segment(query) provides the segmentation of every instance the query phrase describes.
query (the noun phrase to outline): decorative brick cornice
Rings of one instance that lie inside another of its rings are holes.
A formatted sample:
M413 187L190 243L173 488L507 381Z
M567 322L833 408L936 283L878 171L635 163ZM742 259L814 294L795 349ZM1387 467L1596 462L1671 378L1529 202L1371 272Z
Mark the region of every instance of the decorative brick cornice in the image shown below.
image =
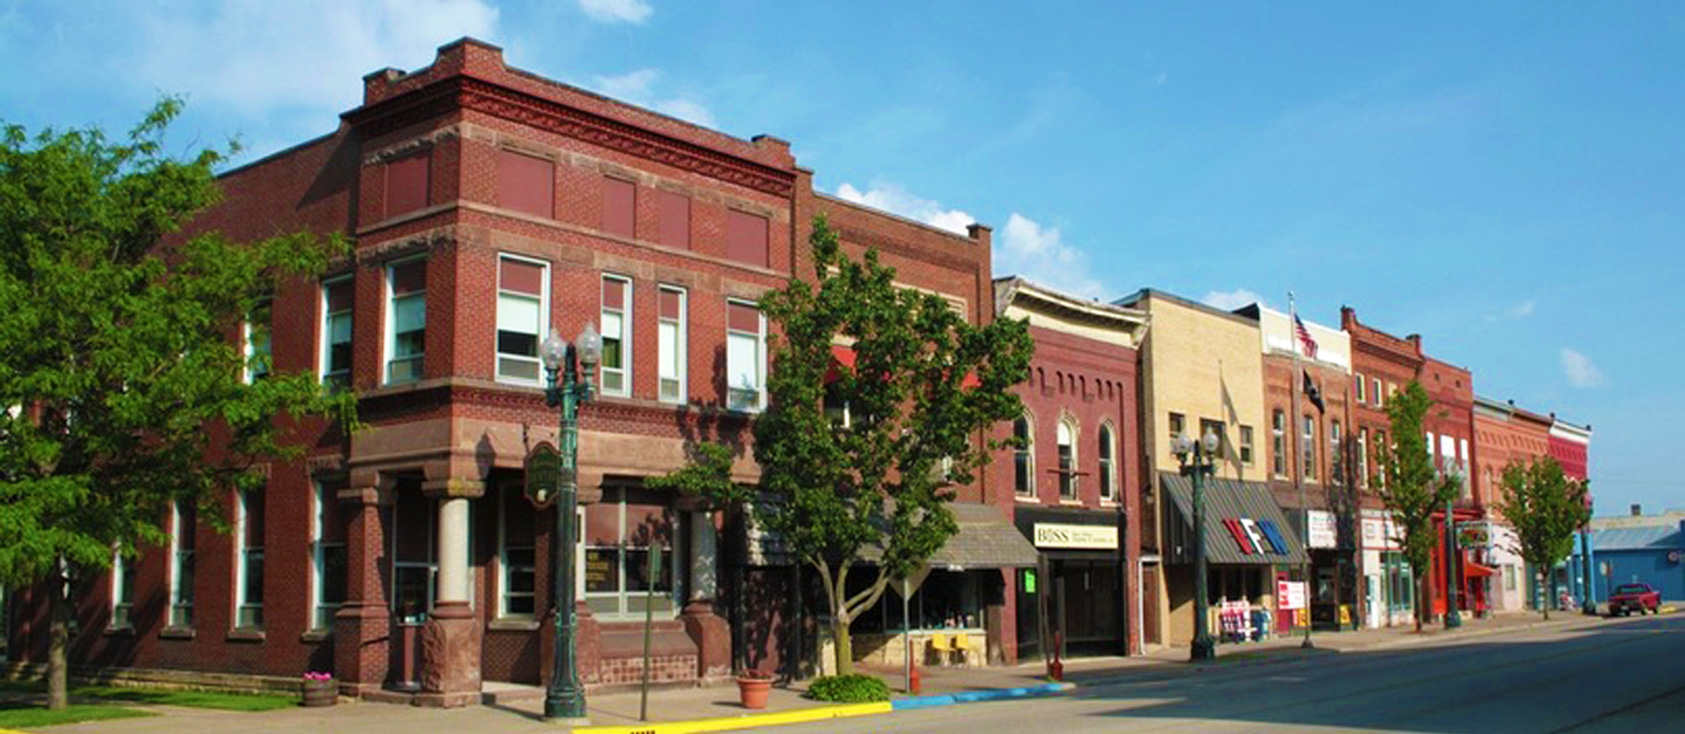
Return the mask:
M783 198L792 197L796 178L793 171L784 171L648 130L479 79L457 76L391 99L345 113L343 117L367 137L375 137L407 125L462 109L472 110L749 188Z

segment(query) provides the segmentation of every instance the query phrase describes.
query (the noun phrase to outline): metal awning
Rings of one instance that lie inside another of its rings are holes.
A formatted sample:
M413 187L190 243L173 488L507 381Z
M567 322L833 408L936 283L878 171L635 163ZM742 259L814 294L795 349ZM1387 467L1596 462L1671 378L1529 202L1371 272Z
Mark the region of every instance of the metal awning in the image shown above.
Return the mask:
M1261 483L1209 477L1202 480L1204 505L1207 563L1264 565L1305 563L1308 558L1301 539L1289 524L1267 486ZM1173 501L1181 524L1191 532L1193 512L1191 479L1174 472L1159 472L1160 487Z

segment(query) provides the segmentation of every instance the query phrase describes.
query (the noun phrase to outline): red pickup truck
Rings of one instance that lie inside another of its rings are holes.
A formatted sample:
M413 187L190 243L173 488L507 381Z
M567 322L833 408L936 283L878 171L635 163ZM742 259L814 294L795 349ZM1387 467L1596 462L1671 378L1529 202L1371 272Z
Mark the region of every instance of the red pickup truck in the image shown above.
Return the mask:
M1647 613L1657 613L1660 606L1660 593L1647 583L1618 585L1608 599L1609 611L1611 615L1627 615L1635 610L1642 614Z

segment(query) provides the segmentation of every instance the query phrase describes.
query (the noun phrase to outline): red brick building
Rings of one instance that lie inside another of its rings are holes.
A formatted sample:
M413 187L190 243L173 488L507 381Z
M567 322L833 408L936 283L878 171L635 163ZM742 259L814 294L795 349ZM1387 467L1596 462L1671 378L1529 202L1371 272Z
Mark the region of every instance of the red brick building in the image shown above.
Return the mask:
M1426 355L1416 333L1402 339L1361 323L1352 307L1342 307L1342 328L1351 335L1353 350L1353 421L1357 426L1360 456L1376 456L1375 446L1386 441L1390 423L1384 411L1385 400L1412 379L1420 382L1434 403L1424 419L1425 438L1437 469L1463 478L1463 491L1453 506L1454 523L1479 523L1485 515L1472 490L1471 469L1475 458L1473 378L1469 371ZM1462 563L1446 567L1443 541L1435 547L1427 586L1428 600L1416 600L1418 590L1409 587L1407 566L1392 540L1385 511L1372 493L1363 493L1365 597L1376 611L1366 616L1370 626L1405 621L1418 603L1426 603L1434 616L1446 613L1448 573L1460 583L1491 573L1490 569L1471 562L1465 552ZM1479 612L1487 602L1482 597L1459 594L1459 608ZM1376 482L1374 461L1359 460L1368 466L1368 483ZM1439 536L1443 538L1444 511L1435 516Z
M300 230L353 239L356 253L318 282L292 282L273 295L272 350L275 370L314 372L357 391L367 430L346 437L314 424L301 429L310 456L297 464L269 466L265 491L227 499L233 533L217 533L187 510L170 518L174 538L81 599L73 665L222 672L292 680L309 670L332 671L347 694L415 693L424 704L453 705L479 700L482 680L538 684L550 673L552 510L537 511L521 496L523 459L538 442L556 442L557 412L545 406L537 343L553 329L571 340L589 322L605 336L598 397L581 410L579 566L572 570L581 613L580 673L589 686L637 681L647 590L655 587L654 682L704 681L728 675L735 663L790 673L813 652L815 621L797 605L790 567L767 558L709 507L644 487L642 479L678 468L698 441L722 441L738 450L737 478L755 480L747 422L764 403L767 323L754 306L762 294L812 270L805 246L813 216L826 213L852 255L875 246L905 285L941 293L977 324L995 318L988 228L959 236L818 194L784 141L766 136L744 141L508 67L497 47L467 39L442 47L433 65L408 73L386 68L364 78L364 104L344 114L338 130L224 174L225 202L192 224L240 240ZM13 660L45 660L46 619L26 594L12 631ZM984 479L959 491L963 502L1010 495ZM646 568L655 545L663 548L664 569Z
M1475 561L1494 570L1493 576L1479 581L1485 588L1481 590L1493 611L1513 611L1523 609L1526 603L1529 578L1525 562L1514 551L1514 535L1494 505L1503 497L1502 481L1504 469L1513 462L1525 463L1549 455L1552 418L1517 407L1514 403L1477 396L1475 407L1475 456L1473 488L1477 504L1486 508L1487 522L1475 538L1485 543L1471 543Z
M1141 650L1140 557L1141 438L1138 434L1138 346L1148 330L1148 315L1138 310L1079 299L1013 276L995 280L997 310L1003 318L1027 318L1036 349L1029 382L1017 388L1027 412L996 437L1017 436L1024 445L989 467L990 500L1011 514L1018 528L1040 551L1037 567L1016 570L1008 580L1004 626L1016 630L1016 645L1005 661L1048 656L1056 639L1062 653L1135 654Z

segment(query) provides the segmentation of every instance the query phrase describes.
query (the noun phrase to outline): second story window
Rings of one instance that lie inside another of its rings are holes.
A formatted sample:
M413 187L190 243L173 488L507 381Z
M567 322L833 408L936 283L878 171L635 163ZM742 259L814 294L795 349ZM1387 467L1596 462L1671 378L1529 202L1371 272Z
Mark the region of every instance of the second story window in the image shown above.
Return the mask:
M1366 403L1366 379L1362 373L1357 373L1354 383L1355 393L1355 399L1357 403L1361 405Z
M387 359L385 381L391 383L414 381L422 378L426 343L426 260L414 260L389 266L387 273L388 307L387 311L386 348Z
M1246 465L1252 465L1254 458L1254 438L1252 426L1242 425L1239 428L1239 453L1241 462Z
M1102 425L1098 433L1099 439L1097 448L1098 466L1099 470L1098 479L1100 500L1111 501L1117 499L1116 478L1114 467L1115 439L1110 425Z
M1360 426L1356 449L1356 480L1359 488L1368 488L1368 444L1369 438L1368 429Z
M664 402L684 402L686 398L688 364L687 360L686 291L673 286L661 286L658 292L658 368L659 386L658 399Z
M631 281L623 277L604 275L602 283L601 333L602 337L601 384L603 394L623 397L631 394L632 341L629 334L632 321L632 294Z
M353 279L349 275L326 282L322 286L323 321L321 327L321 356L320 373L325 384L342 387L350 385L352 362L353 312Z
M245 362L245 379L248 384L264 379L270 374L272 363L272 342L271 338L272 304L271 299L262 299L255 305L243 323L242 339Z
M1338 485L1344 483L1342 442L1343 438L1341 425L1338 420L1330 421L1329 445L1329 454L1330 464L1329 479L1330 483Z
M757 411L762 407L765 367L764 363L765 325L764 317L754 305L746 302L730 301L728 305L727 342L727 407L732 410L749 412Z
M1060 496L1062 500L1076 500L1078 495L1076 467L1076 459L1074 451L1075 426L1068 420L1057 423L1056 434Z
M1184 433L1186 427L1185 422L1185 418L1183 414L1173 412L1169 414L1168 422L1169 428L1169 438L1173 446L1176 438L1180 436Z
M548 266L541 262L504 255L499 258L496 347L497 353L496 376L501 381L534 385L539 384L541 374L538 350L539 343L548 328Z
M1301 441L1303 460L1302 475L1305 481L1315 482L1317 478L1317 459L1316 454L1317 434L1314 417L1307 413L1302 416L1303 422L1301 434Z
M1287 477L1287 462L1288 458L1285 437L1286 422L1284 412L1278 409L1273 412L1271 428L1272 437L1272 468L1274 476L1283 478Z
M1032 427L1028 416L1020 416L1014 423L1013 428L1016 445L1014 449L1014 468L1015 490L1018 495L1033 497L1035 493L1034 478L1034 441Z

